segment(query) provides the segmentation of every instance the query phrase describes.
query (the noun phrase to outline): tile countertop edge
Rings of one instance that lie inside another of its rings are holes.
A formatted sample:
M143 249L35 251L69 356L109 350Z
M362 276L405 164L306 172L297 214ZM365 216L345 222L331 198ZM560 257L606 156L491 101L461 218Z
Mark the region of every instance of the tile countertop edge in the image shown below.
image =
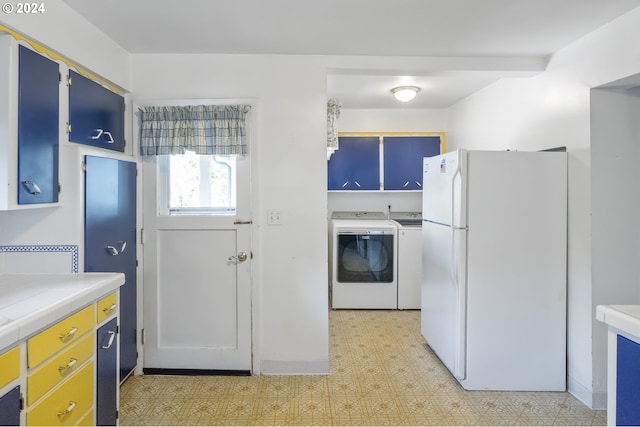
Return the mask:
M609 325L621 331L636 337L640 337L640 305L598 305L596 308L596 319Z
M29 312L17 318L8 315L4 316L9 322L0 326L0 354L10 347L42 330L61 319L109 294L120 287L126 281L123 273L77 273L75 274L22 274L0 275L0 297L1 298L14 289L19 290L20 283L27 283L31 286L37 286L42 288L42 293L35 303L29 299L15 304L17 306L22 304ZM0 310L0 319L3 313L10 310ZM13 286L1 286L7 282Z

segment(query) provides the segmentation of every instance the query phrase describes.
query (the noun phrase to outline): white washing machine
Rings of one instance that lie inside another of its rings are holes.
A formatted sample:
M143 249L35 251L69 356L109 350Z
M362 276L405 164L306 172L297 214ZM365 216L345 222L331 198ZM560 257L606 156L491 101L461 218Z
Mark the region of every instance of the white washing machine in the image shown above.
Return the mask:
M397 225L380 212L372 213L354 213L350 216L342 212L333 214L331 222L331 300L333 309L397 309Z
M422 250L422 218L420 212L395 212L391 214L391 219L398 224L398 309L421 309L421 304Z

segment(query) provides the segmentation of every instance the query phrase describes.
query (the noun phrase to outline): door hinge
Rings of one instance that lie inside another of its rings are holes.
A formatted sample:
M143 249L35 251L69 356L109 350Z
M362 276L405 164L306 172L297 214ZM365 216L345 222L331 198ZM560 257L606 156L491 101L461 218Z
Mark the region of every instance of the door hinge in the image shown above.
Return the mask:
M58 75L59 73L59 85L61 83L62 79L61 73L59 71Z
M143 327L141 330L141 345L144 345L145 341L145 332Z
M143 245L144 245L144 228L141 228L140 231L140 244Z
M66 124L66 133L69 134L71 133L72 127L70 123L68 121Z
M23 394L21 392L19 402L19 407L20 411L24 410L25 406L25 403Z
M136 258L136 267L139 267L139 262Z
M67 86L71 86L72 84L72 79L70 75L67 75Z
M116 410L115 416L116 414L116 419L119 419L119 410Z
M86 172L87 170L87 165L85 161L82 161L82 165L81 168L83 172Z
M118 333L119 335L120 331L120 327L118 324L116 327L116 333Z
M58 183L58 194L61 194L61 185L62 184Z

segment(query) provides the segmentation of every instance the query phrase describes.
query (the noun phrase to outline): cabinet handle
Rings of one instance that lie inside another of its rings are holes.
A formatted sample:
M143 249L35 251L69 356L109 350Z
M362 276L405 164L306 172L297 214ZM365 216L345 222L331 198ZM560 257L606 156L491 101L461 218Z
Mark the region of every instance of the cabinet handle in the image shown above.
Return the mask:
M77 362L77 359L71 358L70 359L69 363L65 366L61 366L58 368L60 375L64 376L65 375L74 367Z
M349 181L347 181L340 187L343 188L344 188L348 185Z
M69 405L65 411L58 411L57 413L58 417L62 418L70 414L75 408L77 404L76 402L70 400Z
M105 131L102 129L94 129L94 133L89 137L93 140L100 140L109 144L113 144L115 142L112 136L111 132Z
M29 193L33 195L38 195L42 192L41 191L40 187L34 182L29 180L27 180L22 182L22 183L26 188Z
M362 186L356 181L354 181L355 185L360 188Z
M113 138L111 133L106 131L105 130L104 135L107 137L106 142L103 137L103 141L105 142L109 144L113 144L115 142Z
M109 245L105 247L105 248L110 255L114 256L119 255L119 254L124 252L128 243L125 241L117 241L120 245L120 249L118 249L114 246Z
M403 188L405 188L409 185L409 181L406 181L403 186Z
M422 185L419 181L415 181L416 185L421 188L422 186Z
M78 328L77 327L73 327L65 334L63 334L59 335L60 340L64 342L72 338L78 330Z
M103 308L103 312L106 314L108 314L112 312L117 308L117 304L113 303L108 307Z
M103 349L108 349L112 346L115 336L116 333L113 331L107 331L107 334L109 334L109 340L106 346L104 345L100 347Z

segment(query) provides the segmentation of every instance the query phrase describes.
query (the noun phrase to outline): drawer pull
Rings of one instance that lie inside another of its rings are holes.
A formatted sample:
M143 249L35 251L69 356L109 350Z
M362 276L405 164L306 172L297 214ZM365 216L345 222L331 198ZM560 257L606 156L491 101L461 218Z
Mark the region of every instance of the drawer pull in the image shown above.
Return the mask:
M117 307L117 304L113 303L108 307L103 308L103 312L106 314L113 312Z
M60 340L64 342L69 340L72 339L75 334L78 330L78 328L74 327L73 327L65 334L63 334L59 335Z
M103 350L104 349L109 349L112 345L113 344L116 333L113 331L108 331L107 334L109 334L109 338L108 342L106 346L105 345L101 346Z
M58 417L62 418L68 415L73 411L77 404L76 402L70 400L69 405L65 411L58 411L57 413Z
M67 374L75 365L77 363L77 359L71 358L70 359L69 363L65 366L60 366L58 369L61 375L63 376Z

